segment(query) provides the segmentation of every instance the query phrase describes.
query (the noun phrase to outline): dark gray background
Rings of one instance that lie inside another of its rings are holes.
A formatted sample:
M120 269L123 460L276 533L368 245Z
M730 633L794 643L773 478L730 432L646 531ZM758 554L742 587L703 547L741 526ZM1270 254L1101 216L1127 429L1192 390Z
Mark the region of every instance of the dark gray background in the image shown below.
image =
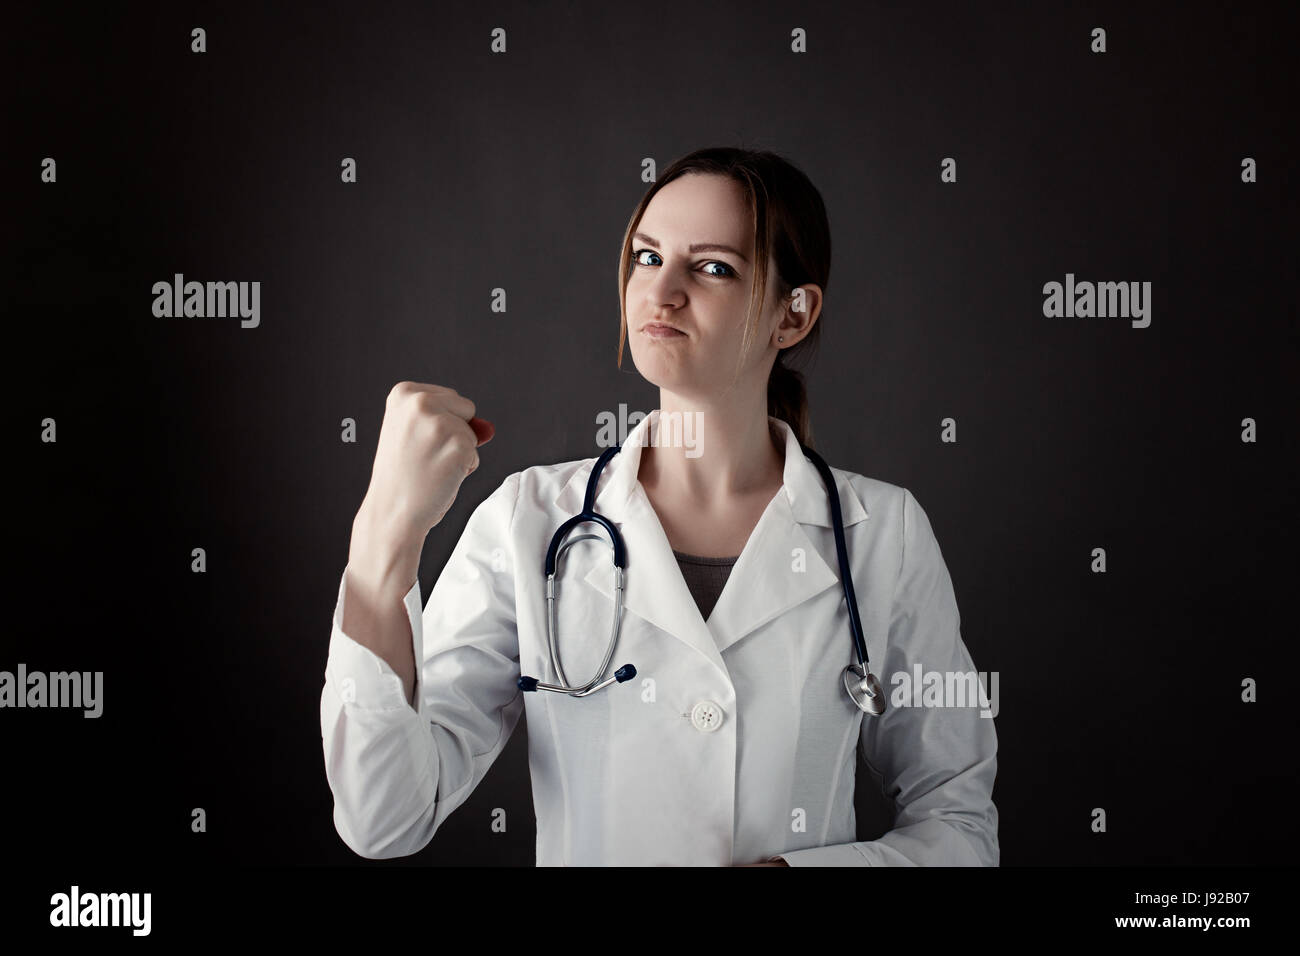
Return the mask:
M354 514L367 486L387 389L402 378L455 386L498 430L447 519L429 536L419 577L425 598L473 507L515 469L594 455L598 411L654 408L659 396L626 359L617 370L619 239L639 195L642 157L668 163L701 145L774 148L809 173L829 207L834 246L820 358L808 371L817 447L831 464L910 488L930 515L956 588L964 638L979 669L1000 671L998 804L1003 864L1263 863L1294 859L1294 623L1282 613L1295 574L1295 283L1292 36L1269 6L1086 4L316 4L291 13L174 3L86 13L45 3L10 22L15 117L6 126L6 329L14 395L7 404L17 526L0 669L104 670L105 714L4 711L8 851L61 858L296 863L358 862L334 832L317 719L330 620ZM411 864L533 864L534 833L524 721L485 780ZM1070 272L1079 279L1153 282L1153 321L1043 318L1041 286ZM262 321L153 318L151 285L178 272L201 281L261 281ZM859 788L862 839L890 825L880 798ZM1243 677L1260 681L1259 703L1238 702ZM1109 573L1089 573L1091 548L1107 548ZM1089 53L1092 27L1107 28L1109 53ZM43 157L58 159L58 185L38 181ZM358 159L359 183L339 182L341 158ZM808 54L788 52L794 26L808 29ZM45 416L58 419L57 445L37 441ZM490 30L508 30L508 54L489 53ZM958 445L938 441L944 417L958 419ZM1258 444L1239 442L1241 418L1258 420ZM192 27L207 29L208 53L188 52ZM358 420L359 443L339 442L342 418ZM1244 156L1258 160L1260 182L1239 182ZM507 809L509 833L489 831L491 808ZM958 160L958 184L938 180L944 156ZM190 833L191 808L207 809L208 833ZM1107 808L1109 832L1090 832L1090 810ZM510 311L490 312L490 290L505 287ZM189 572L193 547L207 549L208 573Z

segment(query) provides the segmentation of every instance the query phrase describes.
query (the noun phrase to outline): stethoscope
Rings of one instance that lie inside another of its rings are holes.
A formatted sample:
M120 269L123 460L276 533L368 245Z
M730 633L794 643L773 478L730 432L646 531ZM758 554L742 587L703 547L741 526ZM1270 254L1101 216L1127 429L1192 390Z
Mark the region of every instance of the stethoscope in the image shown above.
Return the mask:
M635 677L636 669L630 664L623 665L611 676L601 680L612 659L617 642L623 608L624 573L626 553L622 536L612 522L593 510L599 477L605 465L622 447L616 444L600 456L588 481L582 512L570 518L561 525L550 542L545 561L548 650L552 667L560 683L550 684L528 676L521 676L517 684L522 691L548 690L583 698L616 682L622 683ZM572 527L592 521L604 528L612 542L615 579L615 609L609 645L603 661L593 677L587 683L571 686L559 659L555 612L557 567L565 549L583 539L603 539L600 534L582 534L559 546ZM879 715L885 711L885 696L877 679L870 671L846 550L839 495L830 468L818 454L800 442L801 451L817 468L829 492L834 535L840 572L857 662L846 667L843 673L845 691L856 706L868 714Z

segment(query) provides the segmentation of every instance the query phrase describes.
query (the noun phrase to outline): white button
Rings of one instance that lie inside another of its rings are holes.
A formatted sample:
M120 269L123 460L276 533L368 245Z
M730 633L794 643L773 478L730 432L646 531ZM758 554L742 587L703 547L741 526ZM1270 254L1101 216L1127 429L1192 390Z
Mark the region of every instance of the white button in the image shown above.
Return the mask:
M716 702L709 700L703 700L695 704L691 712L691 720L696 729L705 732L715 731L722 724L724 713L722 709Z

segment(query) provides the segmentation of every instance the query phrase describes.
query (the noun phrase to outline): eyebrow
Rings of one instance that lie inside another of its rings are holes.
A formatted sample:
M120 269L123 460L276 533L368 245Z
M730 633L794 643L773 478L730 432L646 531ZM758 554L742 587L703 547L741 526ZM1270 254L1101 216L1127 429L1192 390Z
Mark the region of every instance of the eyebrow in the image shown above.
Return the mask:
M688 246L688 252L693 253L708 251L721 251L728 252L740 258L745 264L750 261L744 253L728 245L716 243L698 243ZM632 238L645 242L656 249L660 248L659 241L645 234L637 231Z

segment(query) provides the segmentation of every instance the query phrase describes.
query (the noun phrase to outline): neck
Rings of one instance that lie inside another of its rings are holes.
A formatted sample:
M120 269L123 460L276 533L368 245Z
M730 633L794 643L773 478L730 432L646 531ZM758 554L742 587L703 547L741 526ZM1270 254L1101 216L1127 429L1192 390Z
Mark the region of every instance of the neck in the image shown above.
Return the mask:
M638 478L645 485L706 506L721 505L738 496L765 492L781 484L784 468L784 450L768 421L765 394L757 402L689 403L670 392L661 389L658 434L647 436L647 443L642 449Z

